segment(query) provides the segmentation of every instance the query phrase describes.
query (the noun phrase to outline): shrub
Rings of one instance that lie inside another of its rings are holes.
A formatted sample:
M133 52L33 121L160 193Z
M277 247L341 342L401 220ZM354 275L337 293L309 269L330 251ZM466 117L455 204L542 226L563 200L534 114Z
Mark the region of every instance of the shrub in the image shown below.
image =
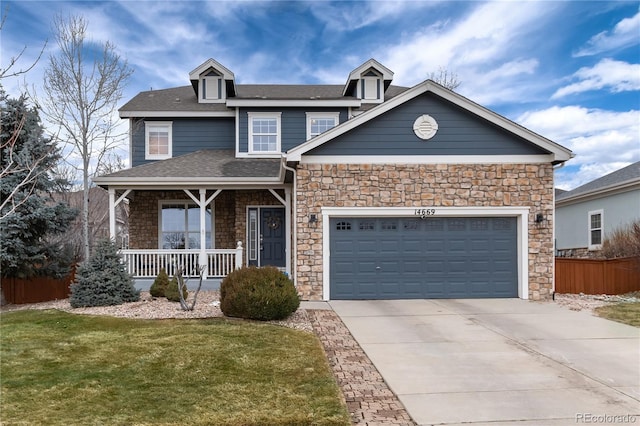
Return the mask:
M74 282L71 286L70 305L75 308L80 307L116 305L139 300L139 291L135 289L131 276L126 272L125 267L120 260L116 247L111 240L106 239L98 242L92 255L89 259L78 267Z
M156 297L166 297L166 290L170 282L169 278L164 268L162 268L150 288L150 292L151 296Z
M173 277L169 283L165 291L165 297L170 301L176 302L180 302L180 296L178 288L178 281L176 277ZM183 289L183 297L186 301L188 294L188 292L185 286Z
M604 239L601 252L601 255L606 258L635 257L640 257L640 220L636 220L626 226L615 229Z
M287 317L297 310L300 300L293 282L283 273L274 267L264 267L260 268L252 266L238 269L229 274L221 283L220 292L220 306L223 313L227 316L258 320L279 320Z

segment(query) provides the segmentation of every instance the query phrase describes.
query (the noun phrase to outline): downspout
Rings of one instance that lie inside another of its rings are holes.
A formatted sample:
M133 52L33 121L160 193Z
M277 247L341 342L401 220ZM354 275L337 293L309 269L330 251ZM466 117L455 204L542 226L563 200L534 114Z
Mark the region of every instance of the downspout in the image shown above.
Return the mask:
M292 269L294 285L297 289L297 178L296 169L295 169L286 165L286 157L283 152L282 157L282 164L284 169L292 172L293 176L293 199L292 204L293 218L288 219L293 221L292 226L293 232L292 239L293 237L292 251L294 255L292 259ZM292 253L289 254L291 257Z

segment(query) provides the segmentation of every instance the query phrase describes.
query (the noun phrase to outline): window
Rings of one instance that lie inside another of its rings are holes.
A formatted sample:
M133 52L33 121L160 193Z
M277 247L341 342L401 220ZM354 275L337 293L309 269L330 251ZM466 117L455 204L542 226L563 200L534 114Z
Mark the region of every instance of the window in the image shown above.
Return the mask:
M370 100L375 100L380 98L379 93L379 79L376 77L365 77L363 80L363 91L364 89L363 99Z
M163 203L160 208L160 240L159 244L162 249L197 249L201 248L200 230L200 209L196 204L177 201L175 202ZM211 236L212 224L212 211L211 206L207 206L205 217L205 248L212 248L212 240Z
M592 211L588 213L588 217L589 235L588 239L589 243L588 248L590 250L599 250L601 247L603 236L603 210L598 210L596 211Z
M222 88L221 79L218 77L204 77L202 85L203 89L203 98L207 100L217 100L221 98L220 93L221 95Z
M248 113L248 117L249 153L280 153L281 128L280 119L282 114L278 113Z
M157 160L158 159L166 159L172 157L172 122L147 121L145 124L145 159Z
M307 113L307 139L310 139L336 126L339 122L339 113Z

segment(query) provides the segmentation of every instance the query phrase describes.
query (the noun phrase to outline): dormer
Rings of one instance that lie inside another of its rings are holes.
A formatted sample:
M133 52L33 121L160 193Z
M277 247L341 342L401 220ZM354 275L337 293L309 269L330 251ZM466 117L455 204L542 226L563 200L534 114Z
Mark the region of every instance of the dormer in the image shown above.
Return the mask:
M235 86L235 78L233 73L221 64L212 59L208 60L192 71L189 75L190 79L199 103L224 103L228 97L232 97L236 95Z
M362 103L380 103L384 102L384 93L391 83L393 76L393 72L374 59L370 59L351 72L349 76L343 92L343 96L353 96L362 100Z

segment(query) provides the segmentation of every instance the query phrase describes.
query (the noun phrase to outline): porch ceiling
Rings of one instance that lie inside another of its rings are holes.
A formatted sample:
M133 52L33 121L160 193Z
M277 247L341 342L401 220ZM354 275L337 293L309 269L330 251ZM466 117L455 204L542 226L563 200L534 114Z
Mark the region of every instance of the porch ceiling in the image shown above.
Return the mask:
M130 184L135 185L153 185L173 183L212 184L219 183L229 184L268 183L282 183L284 179L284 171L281 159L270 159L236 158L234 150L201 150L189 154L165 160L157 161L95 178L94 182L101 186Z

